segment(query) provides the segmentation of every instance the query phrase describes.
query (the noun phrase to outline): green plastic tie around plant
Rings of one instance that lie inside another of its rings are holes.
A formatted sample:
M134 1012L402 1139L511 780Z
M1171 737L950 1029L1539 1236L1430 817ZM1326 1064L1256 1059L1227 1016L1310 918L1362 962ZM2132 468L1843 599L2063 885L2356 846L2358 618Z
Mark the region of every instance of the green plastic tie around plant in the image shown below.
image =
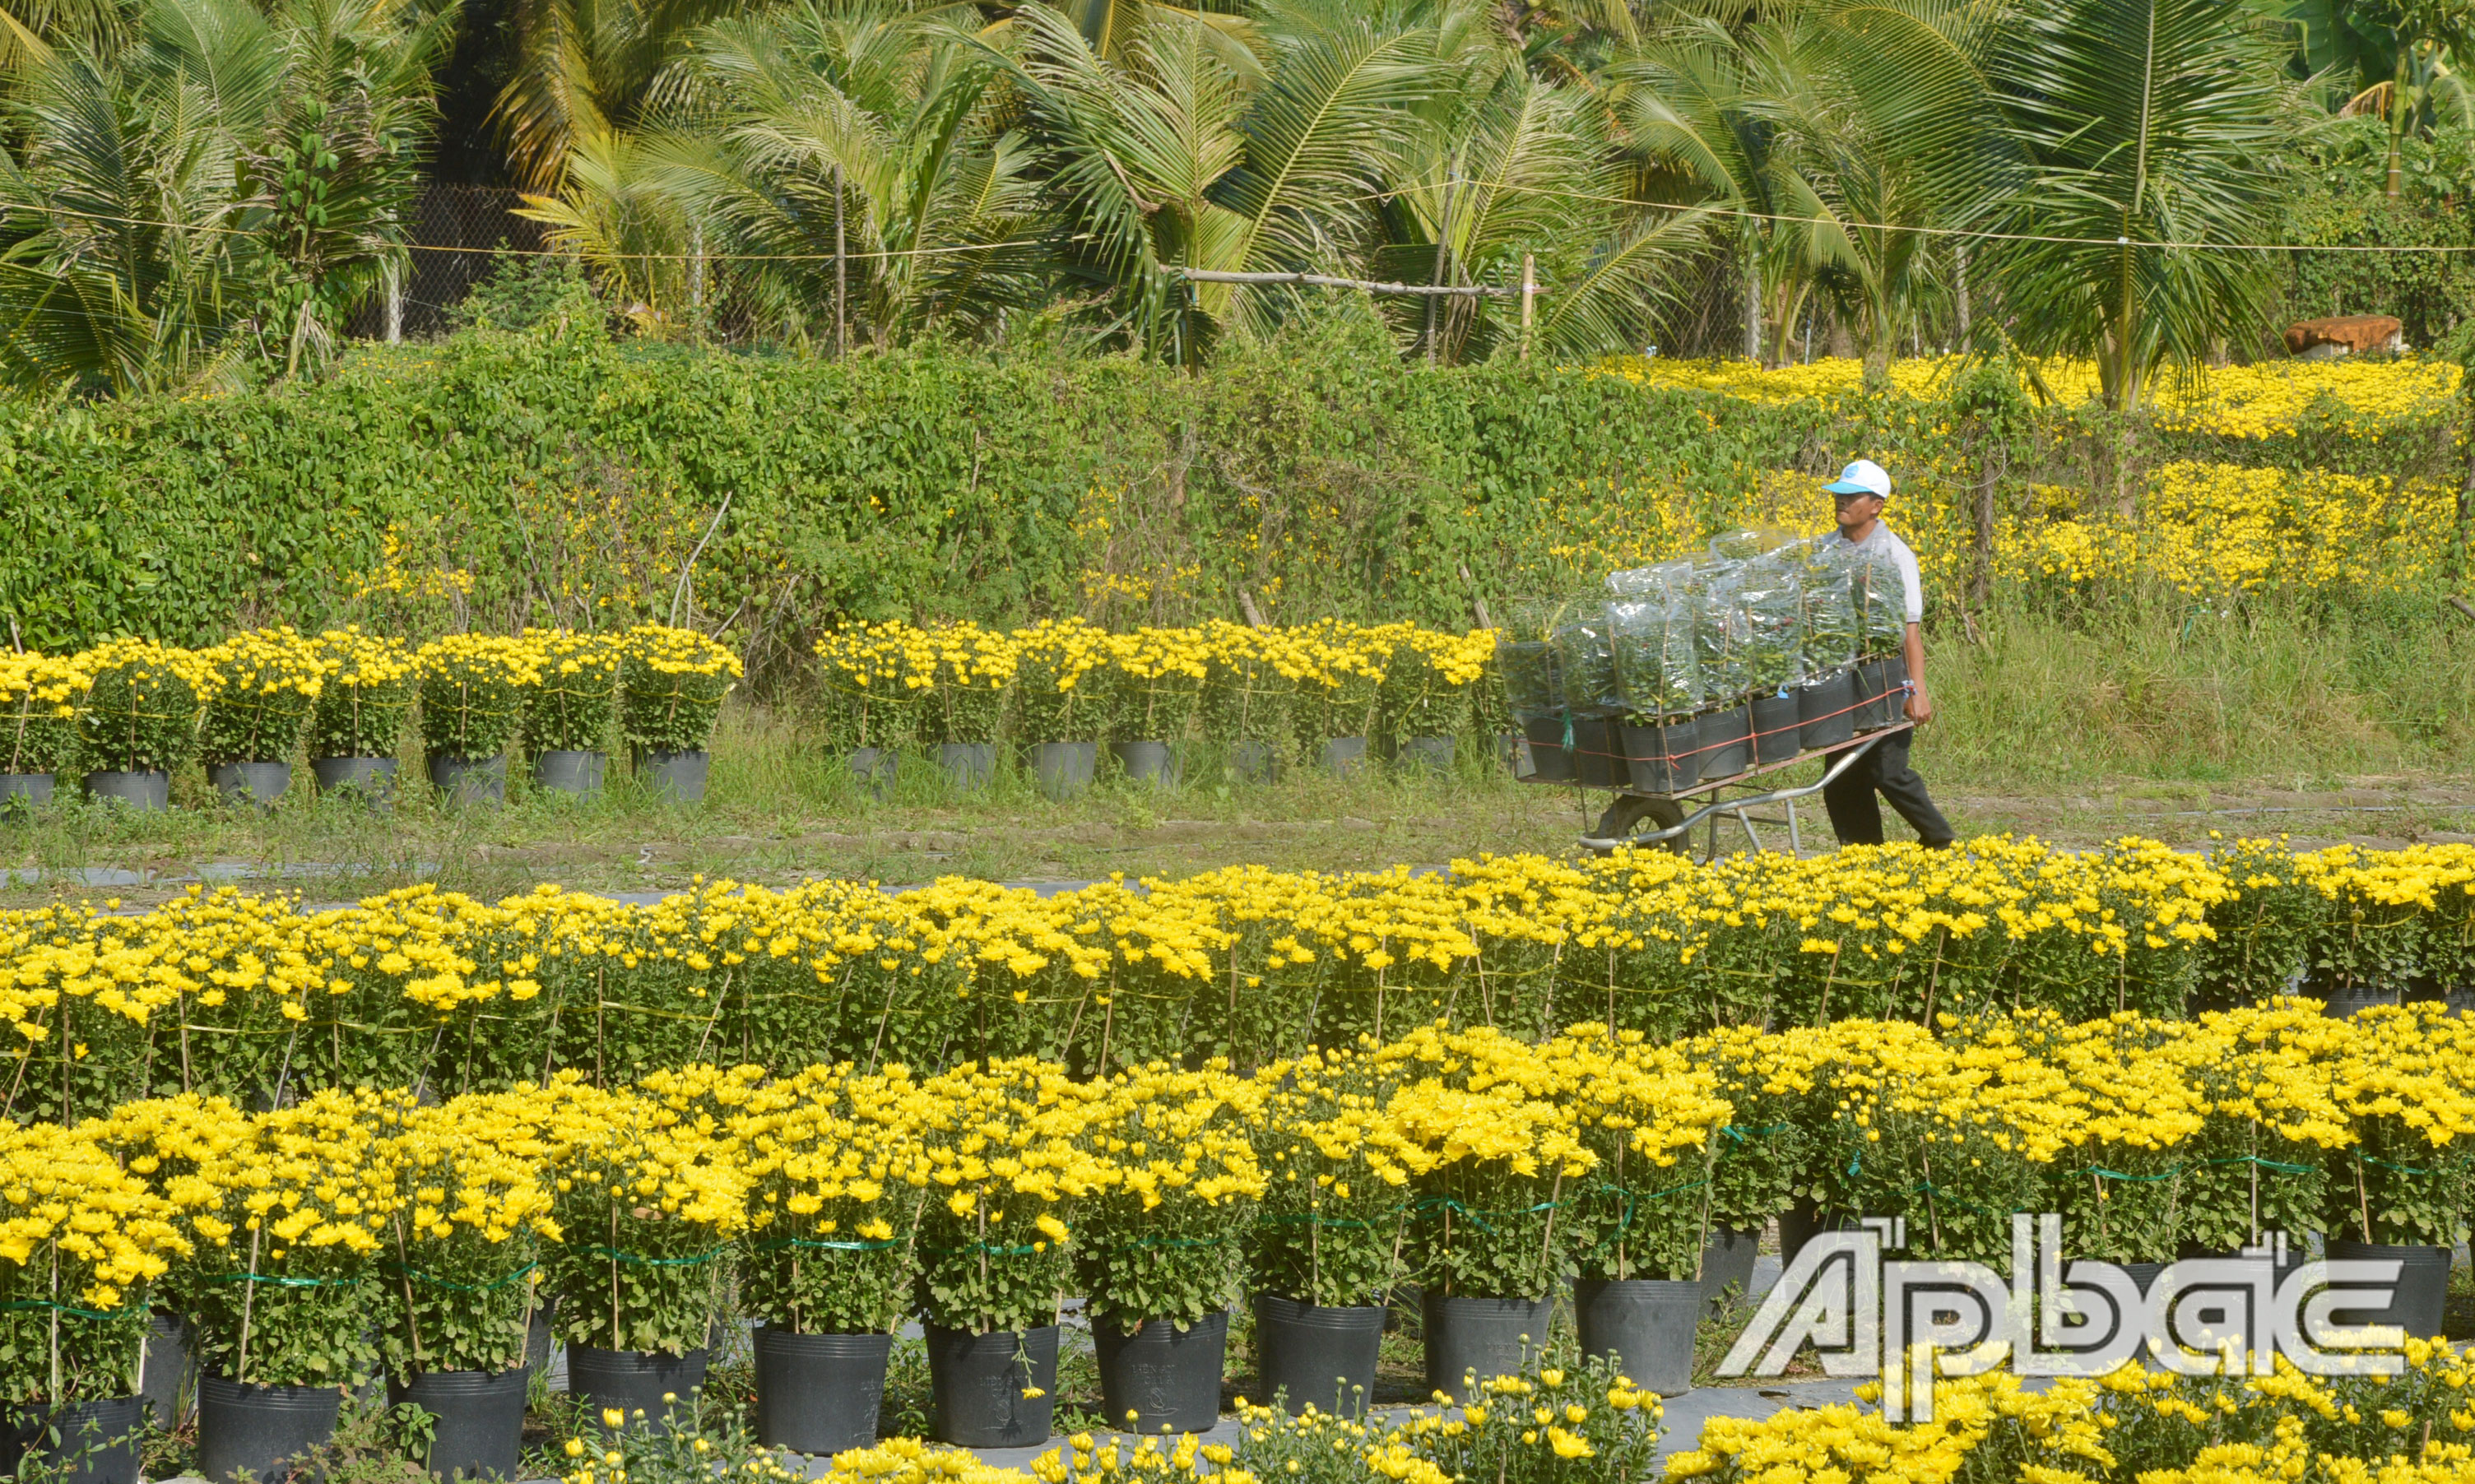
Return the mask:
M2440 1175L2441 1171L2414 1165L2392 1163L2368 1155L2358 1153L2357 1157L2364 1162L2391 1172L2431 1176Z
M1431 1197L1416 1203L1415 1209L1441 1209L1458 1213L1474 1222L1490 1234L1497 1234L1497 1229L1485 1218L1507 1219L1560 1209L1567 1202L1543 1202L1525 1209L1515 1210L1479 1210L1467 1207L1453 1198Z
M1720 1131L1740 1145L1752 1142L1750 1136L1767 1138L1787 1131L1794 1126L1787 1124L1777 1124L1753 1127L1738 1126L1730 1124L1721 1126Z
M234 1282L267 1284L280 1287L306 1289L326 1287L358 1287L364 1279L358 1277L336 1278L308 1278L243 1272L203 1276L199 1280L212 1283Z
M541 1265L538 1261L528 1263L504 1277L483 1285L470 1285L429 1275L404 1265L382 1261L379 1266L382 1272L406 1278L421 1284L460 1292L477 1294L494 1292L523 1279L538 1270Z
M2083 1166L2078 1173L2094 1175L2104 1179L2141 1182L2152 1182L2172 1179L2189 1170L2216 1166L2246 1164L2287 1175L2301 1175L2313 1173L2314 1167L2268 1159L2259 1156L2244 1156L2216 1158L2191 1163L2178 1163L2165 1173L2153 1175L2134 1175L2098 1166Z
M1325 1217L1313 1212L1260 1216L1255 1224L1259 1227L1301 1225L1374 1230L1376 1220L1397 1217L1415 1208L1415 1203L1404 1203L1379 1211L1375 1218L1365 1219Z
M1094 1245L1098 1250L1105 1251L1138 1247L1155 1247L1174 1249L1200 1249L1224 1245L1227 1239L1225 1235L1203 1239L1140 1236Z
M1043 1252L1053 1244L1044 1242L1009 1247L982 1242L954 1247L926 1246L924 1250L936 1253L948 1255L980 1253L999 1257L1026 1255Z
M778 1237L756 1244L753 1250L758 1252L787 1249L832 1251L879 1251L903 1245L901 1237L877 1240L824 1240L792 1237Z
M729 1244L722 1244L702 1253L688 1257L673 1258L649 1257L601 1246L588 1246L577 1250L586 1254L606 1257L613 1260L649 1267L682 1267L701 1265L715 1260L729 1251Z
M137 1305L125 1305L121 1308L110 1311L96 1311L52 1301L39 1299L0 1302L0 1310L45 1310L99 1321L111 1321L130 1314Z

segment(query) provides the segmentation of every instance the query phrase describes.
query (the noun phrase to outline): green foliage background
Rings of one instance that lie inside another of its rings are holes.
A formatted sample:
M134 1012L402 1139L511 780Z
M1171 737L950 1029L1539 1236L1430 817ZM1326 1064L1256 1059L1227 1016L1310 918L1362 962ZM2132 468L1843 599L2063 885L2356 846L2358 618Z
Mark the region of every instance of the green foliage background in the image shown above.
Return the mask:
M1798 479L1863 453L1901 471L1893 521L1922 549L1956 550L1971 539L1966 493L1980 439L1951 401L1878 396L1765 406L1536 363L1427 370L1385 353L1377 326L1341 318L1198 370L1029 350L1000 356L931 348L837 362L612 344L597 328L467 331L434 346L365 349L323 381L218 397L39 407L0 402L0 602L30 647L67 648L117 632L196 644L244 623L607 627L646 615L696 622L744 649L759 681L801 665L812 633L845 619L968 618L1003 624L1077 612L1111 624L1238 617L1242 587L1275 621L1335 616L1467 625L1474 596L1492 604L1597 579L1663 505L1707 531L1765 514L1811 528L1827 516ZM2058 488L2093 504L2170 457L2457 480L2460 406L2365 437L2313 415L2292 435L2248 440L2164 429L2088 407L2039 410L2004 447L2004 513L2050 507Z

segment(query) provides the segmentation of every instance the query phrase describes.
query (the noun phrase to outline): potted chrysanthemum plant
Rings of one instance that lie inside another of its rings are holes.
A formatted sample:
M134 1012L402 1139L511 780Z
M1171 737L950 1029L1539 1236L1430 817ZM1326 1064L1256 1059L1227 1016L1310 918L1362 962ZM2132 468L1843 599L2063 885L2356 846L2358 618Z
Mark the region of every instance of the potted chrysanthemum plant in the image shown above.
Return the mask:
M198 1472L208 1478L261 1477L332 1435L343 1395L374 1373L368 1284L397 1194L379 1131L378 1095L327 1090L268 1113L245 1114L227 1102L191 1094L130 1105L87 1126L167 1196L192 1250L165 1280L183 1317L189 1350L198 1367Z
M86 769L86 791L97 799L112 800L146 813L168 808L170 773L195 756L201 695L208 681L199 654L136 639L112 640L85 653L82 666L88 682L77 704L78 748Z
M86 692L87 681L81 656L50 656L33 653L0 652L0 728L5 728L6 758L0 761L0 803L22 798L30 807L47 804L52 800L58 772L71 761L76 741L77 701Z
M1648 1044L1638 1031L1608 1032L1604 1025L1583 1022L1543 1048L1540 1060L1553 1080L1551 1094L1566 1107L1597 1164L1596 1180L1567 1204L1578 1268L1573 1302L1583 1354L1612 1356L1631 1383L1670 1397L1691 1390L1696 1337L1703 1306L1701 1269L1709 1224L1714 1137L1732 1114L1710 1070L1694 1066L1673 1046Z
M765 1445L822 1457L874 1443L894 1332L906 1311L916 1269L915 1235L927 1175L907 1120L916 1088L900 1068L865 1076L821 1065L753 1089L729 1120L747 1179L747 1221L739 1266L738 1296L742 1308L761 1323L754 1335L758 1436Z
M528 1378L528 1343L538 1303L537 1273L544 1244L555 1241L544 1129L550 1095L529 1088L505 1093L463 1095L437 1107L395 1106L381 1109L379 1122L395 1191L371 1288L391 1403L416 1405L434 1419L423 1460L435 1477L516 1478Z
M1386 1107L1404 1163L1415 1170L1420 1220L1413 1227L1409 1267L1422 1277L1427 1378L1431 1389L1465 1401L1491 1377L1516 1374L1545 1345L1556 1288L1576 1249L1575 1222L1562 1209L1597 1164L1567 1107L1524 1087L1537 1073L1529 1047L1487 1028L1455 1033L1429 1025L1382 1049L1381 1057L1401 1063L1403 1081Z
M847 625L823 635L814 645L821 670L820 724L827 750L846 758L854 781L880 800L888 795L897 775L901 753L919 740L920 710L934 685L935 660L922 631L901 624Z
M416 699L412 653L394 639L364 633L355 626L324 632L315 643L322 682L310 714L306 743L312 773L322 793L353 792L376 809L391 802L404 727Z
M936 1432L945 1442L971 1448L1032 1446L1050 1433L1059 1337L1057 1318L1070 1265L1069 1238L1081 1203L1098 1189L1105 1168L1089 1149L1089 1126L1101 1086L1068 1077L1061 1065L1023 1058L966 1063L924 1083L912 1100L913 1126L932 1173L919 1226L919 1311L925 1323Z
M1178 781L1181 764L1180 751L1195 714L1209 668L1208 652L1195 630L1145 628L1112 638L1102 683L1106 692L1109 751L1127 779L1169 788Z
M636 767L656 794L684 804L700 803L704 796L710 769L709 742L723 700L744 674L740 659L730 649L694 630L642 623L623 637L619 668L620 732L634 751Z
M1378 1062L1362 1046L1307 1053L1265 1069L1266 1115L1257 1122L1260 1162L1266 1177L1260 1222L1249 1247L1260 1396L1295 1413L1311 1405L1330 1414L1356 1416L1371 1401L1388 1295L1400 1278L1411 1210L1410 1165L1404 1163L1385 1109L1402 1075L1398 1065Z
M201 652L207 683L199 729L200 749L210 781L225 800L270 806L289 788L292 755L300 745L324 684L324 669L317 645L287 627L243 633Z
M69 1484L136 1484L147 1408L140 1379L150 1329L148 1294L174 1259L189 1252L164 1197L95 1139L50 1125L0 1125L0 1223L10 1237L0 1248L0 1403L7 1404L15 1445Z
M1243 1287L1243 1239L1251 1229L1265 1181L1251 1138L1264 1108L1265 1087L1232 1074L1218 1058L1194 1072L1157 1063L1124 1070L1113 1078L1090 1126L1092 1151L1107 1163L1099 1188L1088 1202L1075 1245L1076 1267L1090 1316L1108 1423L1140 1433L1205 1431L1217 1420L1230 1309Z
M554 1194L551 1213L563 1239L546 1253L545 1265L555 1304L554 1329L567 1346L571 1388L595 1412L647 1418L659 1426L704 1383L712 1321L720 1301L730 1250L746 1223L746 1178L729 1138L707 1118L690 1117L651 1097L591 1087L563 1072L551 1083L545 1130Z
M1087 791L1094 777L1098 741L1109 725L1105 669L1109 657L1109 636L1082 620L1047 620L1014 635L1017 656L1012 689L1016 735L1027 754L1036 786L1050 800L1064 800Z
M428 755L428 768L432 784L453 803L495 805L503 803L508 751L518 740L529 697L542 681L539 647L520 638L476 634L451 635L426 645L414 655L420 698L419 723Z
M608 737L617 701L616 681L621 653L620 641L604 634L527 630L523 640L533 648L540 680L527 693L523 739L531 757L534 785L547 792L580 796L599 793L602 787Z

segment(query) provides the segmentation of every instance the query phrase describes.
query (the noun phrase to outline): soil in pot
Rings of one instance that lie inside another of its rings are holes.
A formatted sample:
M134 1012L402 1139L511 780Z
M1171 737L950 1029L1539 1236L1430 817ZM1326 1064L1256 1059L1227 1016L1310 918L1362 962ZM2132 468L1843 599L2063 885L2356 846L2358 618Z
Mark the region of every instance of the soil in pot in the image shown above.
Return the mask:
M1206 1431L1217 1422L1229 1314L1213 1314L1182 1331L1165 1320L1147 1320L1130 1334L1106 1318L1093 1320L1093 1327L1106 1416L1111 1425L1143 1435Z
M225 1484L235 1479L272 1482L283 1476L285 1462L327 1442L333 1434L342 1394L335 1386L274 1386L241 1382L212 1375L200 1377L198 1392L199 1472L212 1484Z
M589 1414L597 1420L603 1409L617 1408L632 1423L638 1414L658 1428L666 1431L674 1409L693 1405L693 1394L704 1383L709 1352L701 1347L677 1356L660 1352L618 1351L573 1344L567 1346L569 1390L586 1404Z
M1613 1280L1581 1279L1575 1284L1575 1304L1581 1350L1584 1356L1612 1355L1619 1363L1620 1373L1638 1386L1671 1398L1691 1391L1695 1343L1703 1302L1701 1280Z
M1553 1300L1450 1297L1430 1293L1423 1297L1424 1341L1427 1383L1431 1391L1443 1391L1464 1404L1476 1394L1472 1388L1498 1375L1514 1375L1545 1350L1553 1307Z
M142 1394L58 1406L15 1406L8 1409L8 1431L0 1437L0 1468L16 1477L27 1462L35 1462L53 1484L137 1484L140 1468L140 1446L148 1422L149 1401Z
M1268 1293L1255 1298L1256 1331L1255 1344L1260 1392L1267 1405L1277 1395L1290 1415L1298 1415L1310 1404L1330 1415L1360 1416L1374 1393L1375 1375L1387 1310L1383 1305L1319 1306Z
M925 1330L936 1437L950 1445L973 1448L1032 1447L1044 1444L1051 1435L1059 1336L1059 1327L1051 1324L1021 1333L999 1331L978 1334L928 1326Z
M891 1334L801 1334L764 1326L753 1331L758 1436L763 1445L821 1457L874 1445L893 1338Z
M517 1479L529 1371L522 1366L502 1373L457 1371L422 1374L403 1382L391 1381L387 1390L390 1406L412 1402L436 1419L426 1466L434 1477Z

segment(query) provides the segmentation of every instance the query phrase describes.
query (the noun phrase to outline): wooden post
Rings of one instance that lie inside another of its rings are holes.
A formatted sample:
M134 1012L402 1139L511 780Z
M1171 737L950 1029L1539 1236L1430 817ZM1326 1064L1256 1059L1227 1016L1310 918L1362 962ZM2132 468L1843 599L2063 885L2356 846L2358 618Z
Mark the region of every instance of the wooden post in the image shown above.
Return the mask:
M402 343L403 264L389 259L384 268L384 340L390 344Z
M1534 255L1525 253L1523 256L1520 308L1521 342L1520 356L1524 361L1529 358L1532 329L1535 289L1534 275Z
M1243 613L1250 626L1260 630L1268 626L1248 591L1240 587L1238 591L1238 596Z
M835 340L837 358L845 357L847 351L846 321L846 263L843 178L843 170L838 160L834 167L835 212Z

